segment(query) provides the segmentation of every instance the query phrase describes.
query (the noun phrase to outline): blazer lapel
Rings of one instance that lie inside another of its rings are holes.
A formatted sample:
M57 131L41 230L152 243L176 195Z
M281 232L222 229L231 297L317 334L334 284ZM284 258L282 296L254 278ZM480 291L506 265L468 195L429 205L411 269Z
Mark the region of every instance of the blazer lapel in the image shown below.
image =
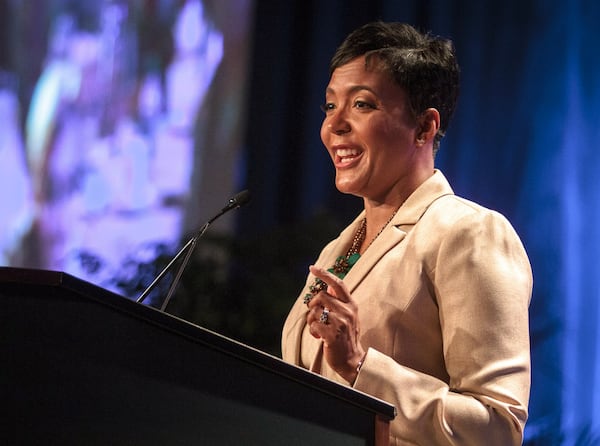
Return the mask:
M308 287L314 283L314 276L310 274L306 284L299 297L294 304L287 318L283 335L282 349L287 349L283 352L283 356L293 358L294 363L300 364L300 349L302 341L308 309L303 303L304 295L309 292ZM315 265L329 269L340 255L344 255L351 244L355 233L364 215L364 210L351 224L342 231L336 240L323 251ZM310 368L312 369L320 364L320 359L321 355L318 351ZM314 338L309 341L321 344L321 341Z
M433 175L414 191L400 208L397 213L380 235L376 238L347 275L344 280L351 294L365 277L384 255L400 243L420 219L434 201L444 195L452 195L453 191L441 171L435 170Z

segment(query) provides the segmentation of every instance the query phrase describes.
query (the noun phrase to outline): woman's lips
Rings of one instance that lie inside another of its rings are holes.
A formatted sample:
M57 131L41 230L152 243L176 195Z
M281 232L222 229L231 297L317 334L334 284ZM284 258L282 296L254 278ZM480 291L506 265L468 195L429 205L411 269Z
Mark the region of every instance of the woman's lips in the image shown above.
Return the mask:
M344 146L346 147L339 147L334 149L335 158L334 159L335 166L340 168L349 167L353 165L360 157L362 155L362 151L357 148L350 147Z

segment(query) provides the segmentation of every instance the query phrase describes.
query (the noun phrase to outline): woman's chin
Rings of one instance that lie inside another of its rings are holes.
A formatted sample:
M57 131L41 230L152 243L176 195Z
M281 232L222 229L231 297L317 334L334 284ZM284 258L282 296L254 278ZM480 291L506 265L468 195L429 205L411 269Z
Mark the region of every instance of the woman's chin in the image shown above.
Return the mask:
M336 182L336 187L338 191L344 194L359 196L362 196L360 189L354 183L340 182Z

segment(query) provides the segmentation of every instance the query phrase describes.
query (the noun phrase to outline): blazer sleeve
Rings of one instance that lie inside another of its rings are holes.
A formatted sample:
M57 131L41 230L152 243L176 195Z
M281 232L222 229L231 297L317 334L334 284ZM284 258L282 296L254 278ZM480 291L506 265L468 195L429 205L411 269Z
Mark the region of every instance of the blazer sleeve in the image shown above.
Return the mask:
M439 239L424 262L432 293L438 308L445 366L449 376L448 382L407 367L375 349L369 349L354 385L356 389L388 401L396 406L397 414L391 425L392 436L398 438L398 444L504 446L522 444L530 387L530 360L528 310L532 288L532 274L528 258L518 236L505 218L493 211L468 213L434 236Z

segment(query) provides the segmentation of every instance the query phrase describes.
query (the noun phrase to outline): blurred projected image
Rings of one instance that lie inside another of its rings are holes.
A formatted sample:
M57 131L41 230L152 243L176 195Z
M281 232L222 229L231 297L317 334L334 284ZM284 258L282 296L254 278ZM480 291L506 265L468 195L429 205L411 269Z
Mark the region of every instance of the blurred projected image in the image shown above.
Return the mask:
M204 206L213 209L203 198L218 190L220 199L228 198L238 185L234 174L239 153L244 91L249 0L202 0L56 1L8 2L1 20L3 57L0 61L0 192L0 264L59 270L120 292L113 279L123 274L124 265L152 261L160 246L176 247L188 226L193 227ZM205 173L215 167L222 170L218 183L213 181Z

